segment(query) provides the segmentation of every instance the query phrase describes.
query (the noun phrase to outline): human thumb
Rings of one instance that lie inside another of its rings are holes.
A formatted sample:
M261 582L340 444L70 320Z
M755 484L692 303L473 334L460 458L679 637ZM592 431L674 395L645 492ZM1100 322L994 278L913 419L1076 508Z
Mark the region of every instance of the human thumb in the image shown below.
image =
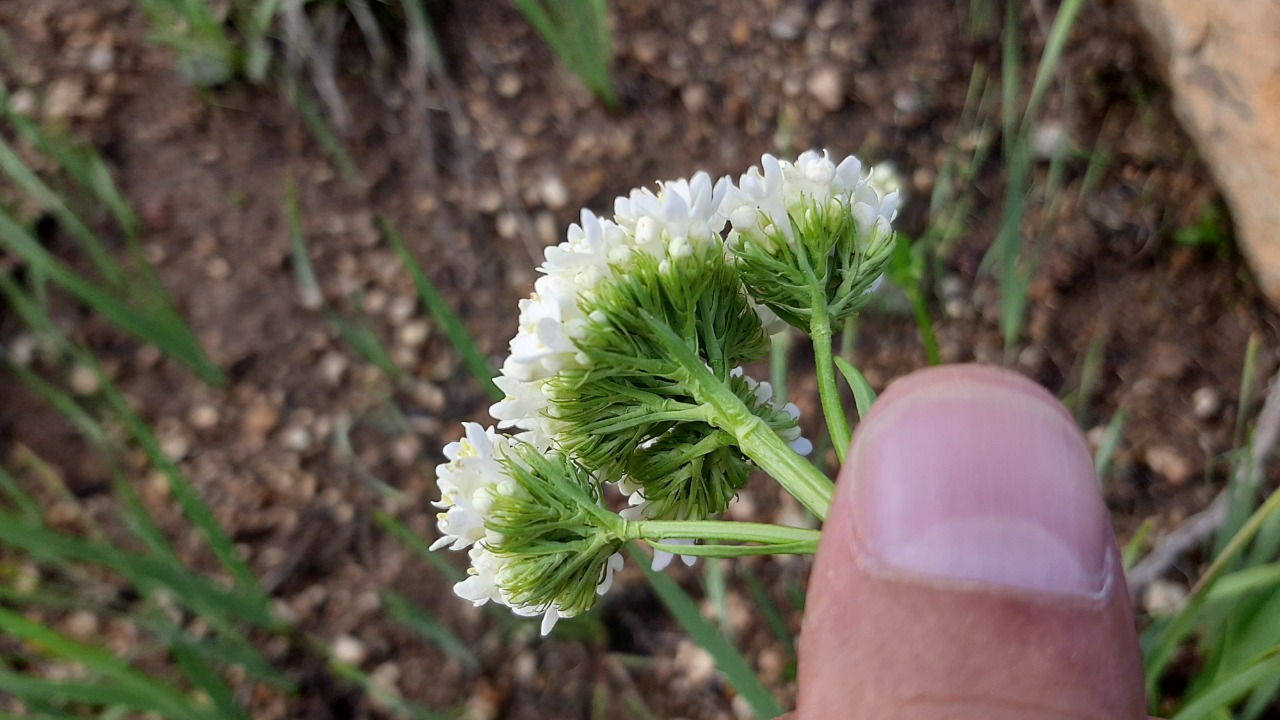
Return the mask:
M1053 396L1021 375L969 364L928 370L901 379L885 392L858 430L840 478L815 560L800 641L798 720L845 718L892 720L1144 720L1143 676L1133 617L1115 541L1088 449L1075 423Z

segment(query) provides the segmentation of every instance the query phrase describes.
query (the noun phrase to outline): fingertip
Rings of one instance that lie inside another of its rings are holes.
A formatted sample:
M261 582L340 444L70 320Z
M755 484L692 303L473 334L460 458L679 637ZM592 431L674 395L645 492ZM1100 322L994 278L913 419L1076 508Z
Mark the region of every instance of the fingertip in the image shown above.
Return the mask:
M976 703L998 719L1001 703L1012 702L1045 711L1071 711L1062 717L1143 719L1141 668L1132 617L1107 512L1099 494L1089 452L1072 420L1054 397L1028 379L1003 370L970 365L921 371L895 383L882 396L857 433L836 492L814 566L801 641L800 718L841 716L902 717L909 704L919 718L932 718L928 697L949 697L959 704Z

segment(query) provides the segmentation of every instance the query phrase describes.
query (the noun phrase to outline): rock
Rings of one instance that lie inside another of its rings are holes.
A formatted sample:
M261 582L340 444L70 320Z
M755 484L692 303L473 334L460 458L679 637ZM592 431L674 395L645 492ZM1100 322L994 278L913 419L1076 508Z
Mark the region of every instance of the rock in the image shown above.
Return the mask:
M1145 461L1148 466L1172 485L1177 486L1184 485L1190 477L1192 470L1189 461L1177 450L1171 446L1165 445L1157 445L1147 449L1145 453Z
M561 178L554 175L549 175L542 178L538 185L538 194L545 205L553 210L557 210L566 206L570 199L569 190Z
M1280 238L1273 229L1280 225L1280 205L1273 201L1280 192L1280 42L1280 4L1270 0L1239 0L1229 3L1208 3L1201 0L1134 0L1140 21L1148 33L1172 90L1175 112L1205 158L1230 207L1238 238L1264 291L1275 306L1280 306Z
M806 89L826 111L836 111L843 105L845 97L845 84L843 75L838 68L832 65L822 65L815 69L806 81Z
M772 38L785 41L798 39L803 32L807 19L804 4L792 4L782 9L770 24L769 33Z
M361 641L349 635L344 635L335 639L330 646L330 654L336 661L358 666L367 658L367 649Z
M45 98L44 111L45 117L51 120L63 120L74 114L84 101L84 88L80 81L74 78L57 78L51 85Z
M93 395L99 390L100 386L98 375L91 367L77 363L69 373L69 384L74 393L82 396Z
M1148 613L1154 616L1170 615L1177 612L1184 606L1188 593L1184 586L1165 579L1157 579L1149 584L1143 592L1142 604Z
M210 430L218 424L220 417L220 413L215 405L207 403L201 403L191 408L188 414L188 421L192 426L198 430Z
M518 96L522 89L522 82L520 76L513 72L503 72L497 79L495 88L499 96L509 99Z
M744 46L749 42L751 35L751 28L749 22L743 17L739 17L734 23L729 32L729 38L732 45L736 48L740 48Z
M1213 387L1205 386L1194 391L1192 399L1193 412L1198 419L1208 419L1217 414L1221 407L1221 399L1219 394Z

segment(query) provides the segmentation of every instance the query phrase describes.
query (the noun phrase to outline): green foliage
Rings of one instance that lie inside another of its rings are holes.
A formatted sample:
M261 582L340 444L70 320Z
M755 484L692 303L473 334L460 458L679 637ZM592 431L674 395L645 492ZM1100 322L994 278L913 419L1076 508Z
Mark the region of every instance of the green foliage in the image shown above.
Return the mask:
M0 86L0 119L15 130L20 139L49 161L71 181L73 191L86 194L89 201L102 203L114 217L130 261L122 264L110 248L71 208L71 202L23 164L11 146L0 140L0 171L35 203L55 217L76 242L95 271L94 277L78 272L47 250L33 231L34 220L18 218L0 204L0 248L20 259L35 278L31 284L38 290L32 301L42 305L47 301L43 287L48 284L61 289L105 319L157 348L197 373L204 381L220 385L225 380L221 371L207 357L148 262L142 256L137 239L137 217L120 196L101 158L91 148L48 134L26 118L10 111L6 91Z
M1180 245L1191 247L1203 247L1223 250L1228 246L1229 232L1229 219L1221 203L1210 201L1203 206L1198 220L1192 224L1177 228L1174 235L1175 242Z
M693 641L709 653L720 671L726 679L748 703L758 718L776 718L783 712L777 701L761 682L744 657L718 630L715 624L702 615L695 601L670 577L649 568L649 558L634 545L629 548L632 559L643 568L657 595Z
M1000 324L1007 352L1011 352L1021 336L1028 300L1029 285L1036 266L1036 249L1040 235L1047 230L1047 220L1036 233L1026 235L1025 220L1033 202L1042 202L1047 209L1056 203L1056 186L1060 182L1065 154L1065 146L1055 147L1046 182L1040 187L1033 169L1035 158L1032 148L1032 136L1046 92L1055 75L1068 37L1083 4L1083 0L1065 0L1055 16L1038 65L1029 98L1021 111L1019 100L1021 62L1017 30L1020 4L1011 1L1006 4L1006 11L1001 80L1002 96L1002 128L1006 178L1003 209L995 240L985 262L993 265L1000 292Z
M1280 577L1275 560L1280 549L1280 491L1273 490L1259 506L1257 498L1262 479L1254 464L1253 440L1248 440L1234 455L1227 487L1227 513L1215 539L1211 563L1201 575L1178 613L1154 622L1143 632L1142 641L1146 661L1148 698L1154 712L1163 700L1158 682L1179 649L1193 639L1203 660L1189 681L1174 719L1235 717L1241 720L1257 720L1274 704L1280 684ZM1254 339L1247 353L1241 391L1241 426L1254 385L1259 343ZM1234 715L1225 714L1234 707Z
M613 53L612 38L606 0L513 0L515 5L570 71L577 75L584 85L610 107L617 107L618 101L611 77Z
M146 16L151 29L149 36L152 41L173 48L178 56L178 68L185 78L197 86L208 87L224 84L240 74L254 82L261 82L266 78L272 56L269 36L275 17L281 6L280 0L243 0L221 5L205 0L139 0L139 6ZM233 34L228 27L234 27L237 32Z

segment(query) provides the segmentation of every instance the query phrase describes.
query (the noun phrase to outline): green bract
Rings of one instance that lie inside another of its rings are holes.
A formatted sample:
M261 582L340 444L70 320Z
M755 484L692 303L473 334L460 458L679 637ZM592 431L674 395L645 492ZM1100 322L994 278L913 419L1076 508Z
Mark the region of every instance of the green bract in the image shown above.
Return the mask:
M894 236L886 224L862 224L856 220L850 207L837 198L825 202L811 201L788 216L791 238L777 225L768 224L762 231L737 233L732 245L744 282L755 299L768 307L789 325L806 330L810 328L815 306L824 304L831 323L843 321L866 306L871 297L869 292L881 277L892 255Z
M611 574L616 554L621 548L625 521L601 506L600 488L586 469L557 451L545 455L529 444L519 444L501 461L508 477L491 491L492 504L485 519L487 551L503 561L497 578L508 603L516 607L554 608L561 617L571 617L590 608Z

